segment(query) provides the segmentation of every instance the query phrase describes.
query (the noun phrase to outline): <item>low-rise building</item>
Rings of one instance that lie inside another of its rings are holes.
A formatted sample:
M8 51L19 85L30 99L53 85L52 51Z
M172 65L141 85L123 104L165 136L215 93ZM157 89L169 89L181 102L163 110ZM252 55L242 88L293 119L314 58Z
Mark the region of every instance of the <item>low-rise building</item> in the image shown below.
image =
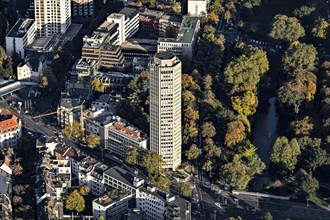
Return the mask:
M89 187L90 191L90 193L94 195L95 196L99 196L103 195L104 191L104 186L103 173L109 168L106 165L95 160L95 159L88 156L79 162L79 171L78 175L79 181L79 185L85 185Z
M92 86L91 85L89 81L82 80L78 79L70 79L65 82L65 88L61 95L62 95L62 98L66 98L79 99L84 100L88 102L88 101L92 100L93 94Z
M30 80L32 77L32 67L28 64L30 63L25 63L21 62L23 63L19 63L17 67L17 80Z
M177 35L177 31L178 32L181 25L182 19L182 17L176 16L166 15L164 15L160 18L159 23L159 37L173 37Z
M140 25L139 30L139 36L147 37L158 38L159 37L159 33L160 25L159 21L161 18L165 13L163 11L151 10L147 8L142 8L144 9L140 9L139 14Z
M61 98L60 103L57 109L57 119L58 125L60 128L64 128L69 124L74 122L72 121L80 121L80 116L83 106L83 101L79 100L81 99Z
M143 186L145 180L137 178L136 175L133 174L119 167L116 166L109 169L103 173L105 188L108 192L114 189L117 189L126 193L130 195L131 194L135 194L137 189Z
M157 51L157 40L152 39L134 38L130 38L125 41L121 46L121 50L125 58L125 60L130 61L134 61L132 60L136 57L149 57L147 58L154 56Z
M105 219L118 220L124 219L125 216L128 211L129 207L129 201L132 197L132 195L129 195L124 193L122 194L114 196L106 195L105 195L94 200L93 201L92 205L93 209L93 215L94 219L99 219L102 215Z
M107 72L99 72L95 74L92 78L96 78L100 80L101 82L105 87L105 91L108 92L115 94L121 94L129 82L132 76L133 75L128 74L126 74L119 72L115 72L109 71Z
M75 77L80 78L88 77L92 75L93 75L94 71L96 70L97 62L96 60L83 59L79 59L74 65L72 68L71 73L71 77Z
M136 192L136 208L140 209L143 215L143 219L150 220L160 220L164 219L181 220L191 220L191 206L190 202L180 197L168 192L162 190L153 186L149 185L150 186L139 188Z
M12 56L16 53L17 53L20 59L24 59L25 57L25 47L29 45L34 41L35 37L36 28L34 19L22 18L20 18L11 29L6 36L6 51L7 55Z
M0 148L9 147L16 147L20 138L21 138L22 134L22 127L21 120L16 116L12 114L9 110L1 109L0 110Z
M135 75L139 74L144 71L149 71L149 67L150 59L149 57L134 57L132 64L132 71L133 75Z
M110 108L110 104L111 98L110 94L102 94L100 97L91 103L92 108L99 110L108 110Z

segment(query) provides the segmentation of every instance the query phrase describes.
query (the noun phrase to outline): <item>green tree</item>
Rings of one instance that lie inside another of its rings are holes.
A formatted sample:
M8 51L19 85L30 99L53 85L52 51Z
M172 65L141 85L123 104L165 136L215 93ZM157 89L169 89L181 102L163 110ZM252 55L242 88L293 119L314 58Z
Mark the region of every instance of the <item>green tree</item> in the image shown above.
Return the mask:
M250 116L254 114L258 105L258 98L252 91L248 91L244 93L236 96L232 96L231 99L232 105L234 110L238 111L237 112L246 116Z
M302 166L308 171L313 171L320 166L321 166L327 162L328 158L327 152L319 147L311 147L309 146L302 150Z
M72 212L73 213L75 211L79 213L83 211L85 208L85 201L83 197L78 191L79 190L74 190L71 194L70 193L66 199L66 201L65 206L67 210Z
M133 147L134 148L129 148L126 153L125 160L125 162L131 165L135 165L138 164L138 159L139 153L137 148Z
M295 175L295 182L298 183L297 186L298 194L304 197L310 198L316 195L316 191L318 190L319 186L319 184L316 178L313 177L311 173L309 173L302 169L300 169Z
M315 66L317 58L317 52L314 46L310 44L301 43L297 42L293 42L285 53L282 60L283 64L283 68L287 71L292 71L296 69L301 69L309 71L313 71L315 68Z
M196 99L195 95L190 91L189 90L185 90L182 92L183 106L193 106L194 102L195 104Z
M184 110L184 118L187 119L189 120L187 121L197 121L195 120L199 119L199 112L196 110L195 110L189 106L185 109Z
M181 13L181 3L176 1L175 1L171 8L171 10L174 12L172 13L179 14Z
M11 78L15 78L15 76L13 74L12 61L11 57L7 56L7 55L4 49L0 46L0 77L2 77L6 79Z
M293 12L294 15L299 18L303 18L302 17L310 15L311 13L315 11L315 7L309 7L305 5L301 6L300 8L296 8Z
M169 178L166 176L164 176L159 174L155 174L150 176L149 176L148 180L154 185L159 188L163 189L167 191L169 191L171 182Z
M204 27L203 36L202 34L203 38L205 38L207 41L211 42L215 42L216 40L215 32L215 28L211 25L205 25Z
M263 50L256 48L252 48L246 52L248 53L242 55L235 60L229 63L225 69L224 75L225 77L225 82L229 84L231 88L231 94L238 92L251 91L256 90L256 87L260 80L260 78L264 73L268 71L269 67L269 63L267 58L267 54Z
M162 166L164 163L162 156L153 151L150 151L143 156L142 166L145 167L146 171L147 171L148 175L152 175L157 174L161 172L162 172Z
M212 140L210 144L209 142L204 148L205 153L206 151L206 156L209 160L210 159L214 157L220 157L221 153L221 149L214 144Z
M277 40L282 40L290 42L296 41L298 39L305 36L305 31L303 27L301 25L298 19L294 17L287 17L289 16L279 14L275 16L272 27L272 31L269 34L269 36Z
M64 129L62 129L63 134L67 137L71 137L72 136L76 138L82 138L83 136L83 131L80 123L76 121L72 121L74 122L68 124Z
M85 139L87 144L88 145L92 147L95 147L99 145L100 143L100 137L98 135L90 133L90 134L87 135Z
M80 195L85 196L89 194L90 190L88 186L84 185L79 187L79 191Z
M101 92L102 94L105 90L105 86L101 81L99 78L92 78L91 80L91 84L94 91Z
M215 127L214 127L212 122L204 122L201 128L202 128L202 137L207 138L211 138L215 136L216 135L216 131Z
M292 172L294 169L298 161L298 156L300 155L301 151L300 152L300 147L296 139L294 137L289 143L289 141L286 137L282 136L283 137L278 137L275 141L270 153L271 154L270 158L271 162L272 162L279 165L284 169L283 172L287 172L288 171Z
M214 0L210 6L210 12L215 13L213 14L219 15L225 12L223 11L225 10L223 6L221 4L220 0Z
M189 150L186 151L185 155L187 156L188 160L194 160L198 158L201 154L202 152L200 148L198 148L196 144L192 144L189 149Z
M251 9L255 7L260 6L262 2L261 0L242 0L242 2L243 6L249 9Z
M100 216L98 220L104 220L106 219L102 216Z
M189 197L192 193L192 191L193 189L191 184L187 182L183 183L180 183L179 185L179 189L180 195L182 195L184 197Z
M314 22L314 26L312 30L312 33L314 37L319 37L317 38L325 39L327 34L327 30L329 26L329 24L325 19L319 18L317 18L319 19Z
M251 179L251 178L247 173L247 168L243 163L240 156L236 154L235 154L232 161L222 166L222 173L224 176L228 184L236 189L241 190L245 190L247 186Z
M210 172L210 176L211 175L211 171L213 167L213 165L212 161L208 160L203 164L202 169L203 170L207 172Z
M265 212L262 217L261 219L264 220L273 220L273 217L271 213L269 212Z
M225 135L225 145L229 147L233 147L235 145L240 143L245 140L246 136L245 129L245 127L242 121L238 120L230 122L227 125L227 131Z

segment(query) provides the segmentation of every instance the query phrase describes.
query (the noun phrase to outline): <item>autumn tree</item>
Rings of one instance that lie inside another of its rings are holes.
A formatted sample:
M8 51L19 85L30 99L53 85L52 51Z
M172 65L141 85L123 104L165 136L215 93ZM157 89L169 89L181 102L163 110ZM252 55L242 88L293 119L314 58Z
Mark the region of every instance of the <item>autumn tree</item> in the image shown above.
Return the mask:
M210 159L214 157L220 157L221 153L221 149L217 146L216 145L213 141L210 141L210 143L207 143L205 147L204 145L204 150L206 153L205 157L206 156L209 160Z
M85 196L89 194L90 190L90 188L88 186L84 185L83 185L79 187L79 191L80 195Z
M310 44L308 44L297 42L293 42L289 47L285 53L282 60L283 64L283 68L287 71L293 71L296 69L302 69L307 71L311 71L315 69L315 66L317 58L317 52L314 46Z
M137 148L133 147L134 148L129 148L126 153L125 160L125 162L131 165L135 165L138 164L138 159L139 153Z
M311 117L306 116L301 120L296 120L291 122L289 126L292 133L297 137L302 136L306 136L310 135L312 130L313 130L314 126L313 122Z
M192 144L189 149L189 150L186 151L185 155L187 156L188 160L194 160L198 158L201 154L202 152L200 148L198 148L196 144Z
M74 211L78 213L83 211L85 208L85 201L83 197L79 192L78 190L74 190L71 194L70 193L66 199L65 206L67 210L72 212L73 213Z
M214 0L210 6L210 12L216 14L216 15L220 15L220 14L224 13L224 8L221 4L220 0Z
M209 12L211 13L208 13L207 17L209 21L215 23L219 21L219 16L213 12Z
M237 144L241 143L246 138L245 127L242 121L238 120L230 122L227 125L227 131L225 135L225 145L229 147L232 147Z
M81 138L83 137L83 131L81 125L78 121L74 121L71 123L67 124L65 128L61 130L66 137L70 137Z
M215 28L211 25L205 25L204 27L203 36L202 34L203 38L205 38L207 41L211 42L215 42L216 40L215 32Z
M184 118L189 120L190 121L197 121L195 120L199 119L199 112L196 110L195 110L189 106L185 109L184 110Z
M249 9L253 9L253 8L261 5L262 1L263 0L242 0L241 2L243 6Z
M93 148L99 145L100 143L100 137L98 135L90 133L91 134L88 134L85 139L85 140L88 145L89 146L93 147Z
M269 34L269 36L277 40L282 40L290 42L292 42L300 38L305 36L305 31L303 27L301 25L298 19L294 17L287 17L289 16L279 14L275 16L272 27L272 31Z
M181 3L176 1L175 1L171 8L171 10L174 12L172 13L179 14L181 13Z
M296 139L294 138L289 141L286 137L282 136L277 138L272 148L271 147L270 158L271 162L273 163L283 170L278 170L281 172L292 172L295 168L296 165L298 161L298 156L300 155L301 151L300 152L300 147Z
M258 105L258 98L252 91L248 91L244 93L239 95L233 96L231 98L232 105L234 110L235 110L240 114L242 114L246 116L250 116L254 114Z
M92 78L91 81L91 83L93 90L99 92L104 93L105 89L105 87L104 82L103 84L99 78Z
M207 160L207 162L206 160L202 167L202 171L203 170L207 172L210 172L210 176L211 175L211 171L213 168L213 164L211 160Z
M45 88L48 87L49 84L47 76L43 75L40 80L40 84L39 84L41 88Z
M182 195L184 197L189 197L192 193L192 189L193 191L192 185L188 182L184 182L186 183L180 183L179 185L179 189L180 195Z
M182 92L183 106L193 106L196 100L196 98L195 96L192 92L188 90L185 90Z
M211 138L215 136L216 135L216 131L215 127L214 127L212 122L204 122L201 128L202 130L202 137L207 138L205 137L210 138Z
M224 15L224 19L227 20L231 19L232 16L230 11L228 10L226 11L225 11Z
M327 34L327 30L329 26L329 24L326 20L322 18L318 18L314 23L314 28L313 26L312 32L313 36L318 38L325 39Z

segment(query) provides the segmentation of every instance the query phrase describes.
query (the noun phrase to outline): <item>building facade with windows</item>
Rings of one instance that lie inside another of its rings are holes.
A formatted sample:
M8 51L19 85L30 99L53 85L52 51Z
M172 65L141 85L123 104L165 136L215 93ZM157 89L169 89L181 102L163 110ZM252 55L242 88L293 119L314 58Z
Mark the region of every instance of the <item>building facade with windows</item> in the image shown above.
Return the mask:
M0 148L9 147L16 147L20 138L21 138L22 134L22 127L21 120L16 116L12 114L7 110L0 109Z
M6 36L6 51L7 55L12 56L16 53L17 53L20 59L24 59L25 57L25 52L24 48L29 45L34 41L35 37L35 33L36 29L35 22L33 19L24 18L20 18L10 30Z
M181 128L181 62L172 52L162 52L156 54L150 65L150 150L154 151L163 157L165 163L164 168L169 168L174 170L181 165L181 149L182 145Z
M40 37L49 37L55 34L59 34L60 33L64 34L71 24L71 0L35 0L35 19L37 34Z
M72 16L75 17L93 17L94 15L94 0L71 0Z

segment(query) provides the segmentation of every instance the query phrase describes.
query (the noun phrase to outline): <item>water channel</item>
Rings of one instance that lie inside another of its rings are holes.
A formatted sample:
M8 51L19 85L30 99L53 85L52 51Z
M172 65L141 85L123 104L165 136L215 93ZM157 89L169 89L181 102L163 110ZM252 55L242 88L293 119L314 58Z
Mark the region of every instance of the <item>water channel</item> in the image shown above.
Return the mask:
M279 122L279 116L276 109L276 97L273 97L267 100L269 101L263 106L258 109L258 113L255 124L254 124L252 132L252 142L257 148L257 152L262 161L263 161L268 169L270 160L269 150L270 150L273 140L279 136L278 126ZM268 108L267 106L266 104L268 104Z

